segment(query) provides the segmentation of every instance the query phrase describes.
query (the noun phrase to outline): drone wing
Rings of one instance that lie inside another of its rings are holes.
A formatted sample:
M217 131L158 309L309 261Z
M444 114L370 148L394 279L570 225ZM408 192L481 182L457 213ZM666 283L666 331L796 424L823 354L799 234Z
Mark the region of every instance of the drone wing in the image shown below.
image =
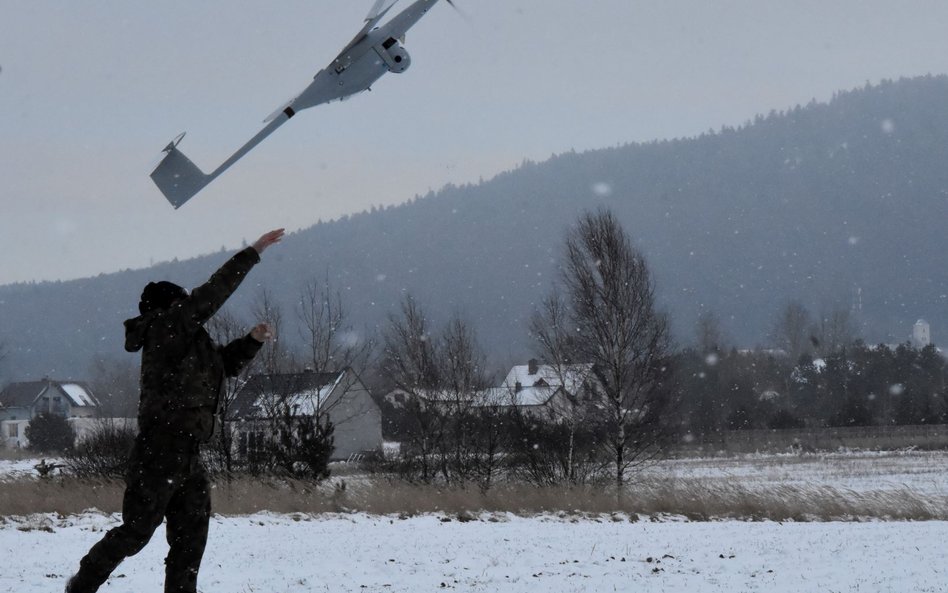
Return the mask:
M345 47L338 55L337 59L343 58L345 54L362 40L378 23L388 12L398 0L377 0L365 18L365 25L360 31Z
M374 5L365 18L366 23L373 21L377 22L398 0L376 0Z

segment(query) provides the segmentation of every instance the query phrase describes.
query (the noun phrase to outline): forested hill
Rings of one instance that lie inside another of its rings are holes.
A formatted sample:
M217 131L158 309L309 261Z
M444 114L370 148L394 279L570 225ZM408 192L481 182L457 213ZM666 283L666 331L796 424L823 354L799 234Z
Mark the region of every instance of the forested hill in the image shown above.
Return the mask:
M477 185L447 188L405 204L321 223L286 238L253 273L234 304L243 313L263 285L284 305L285 325L293 324L293 306L306 282L327 277L341 291L357 328L377 328L409 291L437 321L457 311L470 321L493 361L504 362L529 355L526 323L535 304L549 292L567 228L583 210L611 207L647 257L659 285L661 304L670 314L681 344L692 340L694 320L703 309L715 312L737 345L763 345L778 313L790 299L802 301L814 313L861 304L858 319L868 341L904 341L917 318L929 320L935 342L948 335L948 235L948 76L932 76L889 82L837 94L829 103L814 103L759 117L738 129L726 128L694 138L639 144L556 156L543 163L529 163ZM46 375L82 377L94 355L122 355L122 320L134 314L138 294L147 280L167 278L190 286L202 281L228 254L219 254L76 281L0 287L0 342L11 352L0 371L2 379L26 379ZM299 339L291 328L284 337Z

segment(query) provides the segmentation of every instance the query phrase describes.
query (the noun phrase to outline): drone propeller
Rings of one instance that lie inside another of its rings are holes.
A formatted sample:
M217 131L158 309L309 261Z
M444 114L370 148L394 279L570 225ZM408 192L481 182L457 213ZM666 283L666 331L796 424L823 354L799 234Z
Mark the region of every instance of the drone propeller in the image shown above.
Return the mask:
M464 21L469 21L468 15L463 11L455 4L454 0L446 0L447 3L461 16Z

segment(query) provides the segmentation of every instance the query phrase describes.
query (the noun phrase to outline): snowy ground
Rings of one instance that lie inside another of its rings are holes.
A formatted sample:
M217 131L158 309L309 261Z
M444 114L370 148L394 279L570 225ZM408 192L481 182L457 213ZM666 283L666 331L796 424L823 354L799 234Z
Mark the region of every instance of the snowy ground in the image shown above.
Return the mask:
M736 483L750 490L760 490L779 486L827 486L859 492L909 489L919 494L930 495L948 495L948 451L930 451L902 450L881 452L863 451L845 451L811 454L756 454L724 457L687 458L662 462L646 471L647 475L666 479L681 478Z
M943 545L948 532L945 522L789 523L724 521L714 522L577 520L549 517L527 518L497 515L463 523L431 515L405 519L359 515L313 517L259 514L247 517L214 517L199 586L204 593L227 593L382 592L466 591L511 593L549 591L553 593L627 591L646 593L766 592L771 593L886 592L915 593L948 591ZM4 558L0 579L0 591L23 593L60 591L79 558L117 518L88 513L77 518L33 517L29 523L7 521L0 529L0 556ZM162 537L156 537L142 553L126 561L101 591L146 593L161 591L163 557L167 549Z
M424 515L408 518L359 514L281 515L265 513L248 516L214 516L200 584L201 592L249 593L465 591L515 593L539 591L556 593L617 591L695 593L726 592L808 593L877 592L909 593L948 592L948 566L944 562L944 543L948 538L948 522L811 522L791 523L736 521L689 522L676 517L566 516L517 517L505 514L481 515L477 520L461 522L454 516ZM891 490L938 497L948 494L948 452L903 451L890 453L837 453L821 455L758 455L669 461L648 471L657 477L739 484L754 492L788 485L801 488L832 486L842 494ZM0 518L0 593L59 592L80 558L120 517L89 512L76 516L41 515ZM120 593L160 591L166 545L160 531L141 554L125 562L101 591ZM34 476L34 460L0 462L0 497L4 482Z

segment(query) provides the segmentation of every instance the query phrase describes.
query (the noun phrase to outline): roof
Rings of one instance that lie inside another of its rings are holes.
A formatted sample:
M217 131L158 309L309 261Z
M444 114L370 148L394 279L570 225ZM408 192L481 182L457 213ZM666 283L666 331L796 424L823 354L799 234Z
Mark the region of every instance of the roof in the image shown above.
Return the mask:
M505 406L540 406L546 404L560 388L560 386L544 386L537 386L523 387L518 391L511 387L506 387L490 388L484 392L486 405Z
M566 365L560 373L554 365L539 365L535 367L536 372L531 374L529 365L520 365L512 367L502 384L504 388L513 389L519 384L521 388L520 395L530 388L547 386L553 388L562 386L569 394L576 394L585 382L593 367L591 363ZM555 389L538 391L534 396L542 397L543 391L548 391L543 403L552 395Z
M79 383L70 382L68 383L61 383L59 386L71 400L74 406L96 406L97 403L88 388Z
M231 416L236 418L257 417L266 416L268 406L277 402L289 404L299 415L313 415L319 407L323 406L345 375L347 371L325 373L311 372L284 374L264 374L252 376L239 392L231 409Z
M73 407L96 407L98 403L88 386L82 382L72 381L60 381L45 379L40 381L18 382L9 384L0 394L0 406L10 408L18 407L27 408L32 407L35 403L47 390L52 389L61 397L65 397Z

